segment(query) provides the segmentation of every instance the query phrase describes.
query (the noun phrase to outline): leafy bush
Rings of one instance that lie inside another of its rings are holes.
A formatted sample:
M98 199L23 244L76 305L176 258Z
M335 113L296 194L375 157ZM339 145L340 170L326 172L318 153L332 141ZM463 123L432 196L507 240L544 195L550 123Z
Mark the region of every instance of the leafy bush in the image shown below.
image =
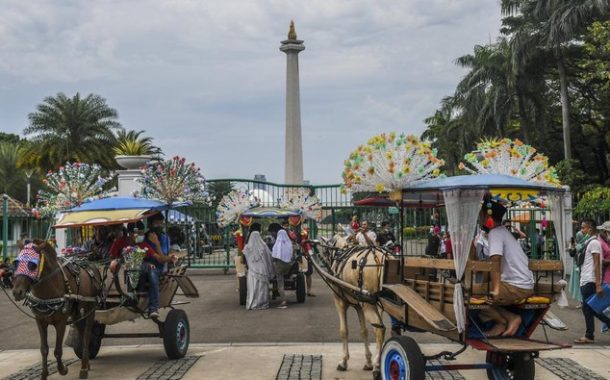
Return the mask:
M610 211L610 187L596 186L583 194L574 210L575 217L587 217L606 216Z

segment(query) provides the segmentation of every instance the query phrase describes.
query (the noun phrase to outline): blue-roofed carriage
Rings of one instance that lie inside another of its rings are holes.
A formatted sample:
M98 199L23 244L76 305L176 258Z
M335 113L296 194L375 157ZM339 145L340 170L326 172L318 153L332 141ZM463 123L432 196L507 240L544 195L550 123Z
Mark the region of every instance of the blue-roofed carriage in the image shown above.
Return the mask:
M112 334L106 332L106 326L145 317L148 303L147 284L138 284L142 257L134 258L134 262L125 258L121 259L130 262L123 265L118 273L114 275L108 270L109 260L93 262L104 275L103 291L100 295L100 302L96 311L93 332L89 347L90 358L95 358L100 348L103 338L123 338L156 337L162 338L168 359L176 359L185 356L188 350L190 330L188 317L184 311L175 307L189 302L175 302L174 298L178 290L186 297L195 298L199 296L195 286L186 274L187 265L182 262L185 252L174 252L179 258L161 278L159 289L159 308L170 309L165 318L149 318L156 325L157 331L152 333L122 333ZM136 198L111 197L92 201L70 210L60 215L54 228L58 229L69 228L88 228L98 226L121 226L125 224L141 221L154 214L167 211L187 204L167 204L161 201ZM70 261L86 261L88 252L78 252L65 256L63 260ZM80 356L82 351L82 342L77 336L72 342L76 354Z
M532 335L539 325L561 330L567 327L549 312L550 305L565 298L563 274L565 266L569 224L564 221L564 189L558 183L555 173L550 171L545 157L534 155L536 150L515 140L492 140L479 144L479 150L465 157L477 170L468 175L449 177L439 176L439 167L442 163L428 144L413 136L383 134L374 137L365 145L361 145L349 156L343 176L345 186L354 192L376 194L356 203L400 208L399 251L369 244L361 247L351 246L345 237L336 236L332 239L313 242L315 248L310 251L314 267L334 293L340 320L341 337L347 336L347 325L344 320L345 310L349 306L356 308L362 325L364 317L373 326L380 354L378 363L372 362L364 329L366 369L374 369L374 378L423 380L427 371L486 369L489 379L534 379L535 359L540 351L565 348L566 344L533 339ZM482 223L499 229L496 219L490 220L494 203L506 206L523 202L535 203L542 198L550 208L551 222L558 258L529 259L526 264L533 275L533 289L524 297L510 304L498 304L489 278L497 276L499 284L500 261L475 257L474 240ZM451 235L452 259L426 254L414 244L407 244L410 238L402 233L407 209L444 209L447 220L446 231ZM447 338L462 345L457 351L424 356L413 336L414 332L430 332ZM498 305L515 317L500 334L491 334L496 321L484 317L486 311ZM448 363L469 347L486 352L486 362L456 365ZM386 341L382 313L388 314L393 321L393 337ZM344 356L337 368L346 371L348 356L347 342L344 338Z

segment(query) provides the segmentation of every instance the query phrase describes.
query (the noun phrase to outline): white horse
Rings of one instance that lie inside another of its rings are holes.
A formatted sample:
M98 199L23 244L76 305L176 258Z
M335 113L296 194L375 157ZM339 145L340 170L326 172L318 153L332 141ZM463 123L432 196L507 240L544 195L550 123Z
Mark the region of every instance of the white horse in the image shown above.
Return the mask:
M376 302L376 296L381 289L383 267L387 253L384 249L375 246L367 247L360 247L350 243L353 237L336 234L331 241L325 240L326 248L322 249L321 256L330 273L331 278L328 278L328 274L320 273L327 284L333 291L335 304L339 316L340 328L339 326L340 335L343 345L343 356L337 367L339 371L347 371L349 357L348 340L347 309L351 306L356 310L360 324L360 333L364 342L366 362L363 369L379 372L380 364L380 355L385 335L385 328L382 318L382 310ZM367 321L373 326L377 348L377 352L373 360L369 347ZM333 277L340 281L331 281ZM320 268L315 267L320 272Z

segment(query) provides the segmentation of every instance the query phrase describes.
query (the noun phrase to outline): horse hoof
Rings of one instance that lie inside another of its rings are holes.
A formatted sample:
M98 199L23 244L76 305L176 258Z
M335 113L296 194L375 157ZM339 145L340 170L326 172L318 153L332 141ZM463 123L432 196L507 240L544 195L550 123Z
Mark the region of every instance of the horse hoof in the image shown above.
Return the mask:
M340 363L340 364L337 365L337 370L340 371L345 371L347 370L347 366Z
M87 379L88 377L88 371L86 370L81 370L79 374L79 379Z
M60 366L62 367L58 368L58 373L62 376L63 376L67 375L68 371L68 368L65 366Z
M372 369L374 368L372 364L365 364L363 368L363 370L368 371L374 370Z

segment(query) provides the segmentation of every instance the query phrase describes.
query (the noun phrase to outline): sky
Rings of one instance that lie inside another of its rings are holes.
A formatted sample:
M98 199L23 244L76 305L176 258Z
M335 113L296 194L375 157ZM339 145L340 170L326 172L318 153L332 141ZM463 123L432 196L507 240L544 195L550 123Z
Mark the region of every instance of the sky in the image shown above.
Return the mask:
M474 46L496 40L501 18L498 0L347 0L269 1L247 0L40 1L2 0L0 15L0 131L21 134L28 124L27 116L48 96L96 93L106 99L108 105L118 111L120 122L125 129L144 130L168 156L180 155L197 164L207 178L252 178L254 174L265 174L269 181L283 183L286 55L279 51L280 41L286 39L290 20L294 20L298 36L307 49L299 54L302 128L305 178L313 184L339 183L344 161L351 151L377 133L393 131L420 135L425 128L424 119L434 113L443 97L451 95L465 71L454 64L455 58L472 52Z

